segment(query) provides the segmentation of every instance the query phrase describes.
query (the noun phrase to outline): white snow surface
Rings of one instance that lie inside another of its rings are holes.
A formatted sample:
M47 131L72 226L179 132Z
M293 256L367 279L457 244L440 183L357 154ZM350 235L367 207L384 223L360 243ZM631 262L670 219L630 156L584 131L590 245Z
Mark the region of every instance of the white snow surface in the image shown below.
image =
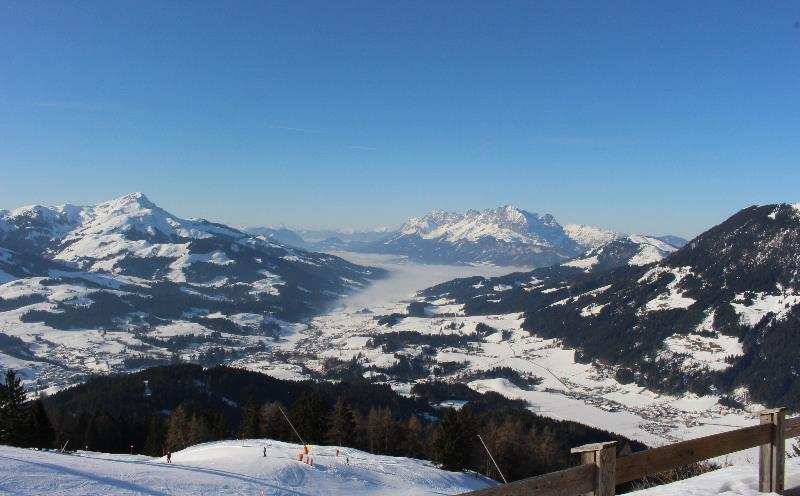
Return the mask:
M587 247L593 249L608 243L623 236L623 234L614 231L592 226L581 224L568 224L563 226L565 231L569 237L579 244Z
M375 455L348 448L341 448L325 446L311 446L312 465L298 461L301 445L267 440L238 440L214 442L193 446L173 454L171 465L165 459L136 455L107 454L81 451L74 454L64 454L0 446L0 494L12 494L22 496L38 496L44 494L66 494L78 496L133 495L159 496L174 495L226 494L264 496L314 496L318 495L367 496L456 494L486 487L495 483L468 473L449 472L435 468L430 462L413 459Z
M565 262L561 265L577 268L585 269L586 272L589 272L593 268L599 263L599 259L597 255L589 255L591 256L586 256Z
M688 266L675 268L672 267L659 265L651 269L640 278L638 282L641 284L655 281L664 274L668 273L672 273L674 277L667 285L665 291L646 303L643 311L648 312L662 311L673 309L685 309L695 303L695 300L684 295L678 287L683 279L692 273L691 267Z
M672 483L634 492L628 494L639 496L754 496L774 495L777 493L758 493L758 467L755 460L749 463L741 463L726 467L695 477ZM786 472L785 483L785 488L792 488L800 486L800 458L787 458L785 468Z
M752 297L752 302L748 302L745 294L737 294L735 299L731 303L739 318L741 324L750 327L757 325L766 314L774 314L776 320L782 320L788 316L792 307L800 303L800 295L791 290L786 290L779 286L775 289L778 294L768 294L761 292L755 293Z
M635 266L645 265L660 261L669 254L677 250L675 247L658 239L646 236L638 235L631 235L627 238L640 246L637 254L629 260L628 264Z

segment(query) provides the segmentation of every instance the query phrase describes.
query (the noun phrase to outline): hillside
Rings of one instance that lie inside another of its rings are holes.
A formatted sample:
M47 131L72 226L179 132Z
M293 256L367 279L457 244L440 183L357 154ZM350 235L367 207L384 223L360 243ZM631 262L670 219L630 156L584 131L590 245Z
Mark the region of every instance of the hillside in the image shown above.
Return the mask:
M270 343L292 332L294 323L324 311L334 301L385 275L383 270L356 265L334 256L295 249L220 224L171 215L138 192L96 206L25 207L0 213L0 331L5 336L0 343L0 363L22 369L25 379L38 382L40 388L62 387L88 373L136 369L145 365L164 362L181 355L214 364L269 347Z
M246 439L199 444L174 453L170 465L165 459L136 455L115 455L82 451L72 454L36 451L0 446L0 476L2 487L12 489L16 495L67 494L79 496L104 494L127 495L196 495L201 494L278 495L363 495L367 496L456 494L485 487L495 482L467 473L449 472L435 468L431 463L413 459L376 455L357 450L332 446L312 446L313 466L297 461L297 454L302 450L300 445L260 439Z
M565 345L578 348L585 360L594 360L615 366L638 383L660 391L709 393L723 391L737 398L800 407L795 360L800 348L796 330L800 315L800 205L780 204L746 208L693 240L661 261L644 265L628 264L611 270L587 272L579 267L556 267L491 279L474 278L452 281L420 293L428 301L445 298L461 304L466 315L524 312L524 328L539 337L561 339Z

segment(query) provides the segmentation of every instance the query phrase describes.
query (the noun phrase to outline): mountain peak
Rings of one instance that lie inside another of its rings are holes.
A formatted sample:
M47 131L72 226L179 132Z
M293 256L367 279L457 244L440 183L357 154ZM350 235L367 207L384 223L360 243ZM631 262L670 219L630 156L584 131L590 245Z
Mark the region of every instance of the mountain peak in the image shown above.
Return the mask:
M507 204L497 209L496 213L509 221L516 223L522 223L526 222L527 218L526 214L530 215L529 213L513 205Z
M98 205L98 207L106 205L113 207L117 207L134 206L145 209L149 209L160 208L149 199L143 192L133 192L110 201Z
M552 264L576 255L581 252L581 247L568 237L563 228L552 215L531 213L509 203L495 208L489 208L482 211L470 210L464 213L454 213L441 210L433 210L421 217L409 219L402 227L398 237L383 240L380 246L382 251L395 250L404 253L409 251L420 254L418 259L440 262L455 259L459 262L482 262L526 264L537 265Z

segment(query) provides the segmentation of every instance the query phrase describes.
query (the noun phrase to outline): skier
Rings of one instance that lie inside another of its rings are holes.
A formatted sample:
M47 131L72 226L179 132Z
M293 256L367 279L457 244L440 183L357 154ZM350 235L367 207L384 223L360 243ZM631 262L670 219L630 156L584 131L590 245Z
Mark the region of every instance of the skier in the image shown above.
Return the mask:
M263 450L263 457L266 457L267 455L266 447L264 447Z
M172 455L171 451L168 451L166 456L167 462L167 463L171 463L171 455Z

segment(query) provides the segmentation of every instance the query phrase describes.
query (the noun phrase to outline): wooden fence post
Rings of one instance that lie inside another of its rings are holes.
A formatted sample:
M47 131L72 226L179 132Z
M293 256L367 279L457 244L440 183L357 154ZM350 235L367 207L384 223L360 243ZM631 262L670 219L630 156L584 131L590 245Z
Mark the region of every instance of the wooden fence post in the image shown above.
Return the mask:
M571 453L580 453L582 464L594 464L597 468L594 483L594 490L586 495L599 496L611 496L615 495L616 475L616 441L605 442L583 445L583 446L572 448Z
M759 470L759 492L765 492L782 493L784 489L785 434L785 407L759 411L760 424L772 424L772 436L769 444L760 445Z

